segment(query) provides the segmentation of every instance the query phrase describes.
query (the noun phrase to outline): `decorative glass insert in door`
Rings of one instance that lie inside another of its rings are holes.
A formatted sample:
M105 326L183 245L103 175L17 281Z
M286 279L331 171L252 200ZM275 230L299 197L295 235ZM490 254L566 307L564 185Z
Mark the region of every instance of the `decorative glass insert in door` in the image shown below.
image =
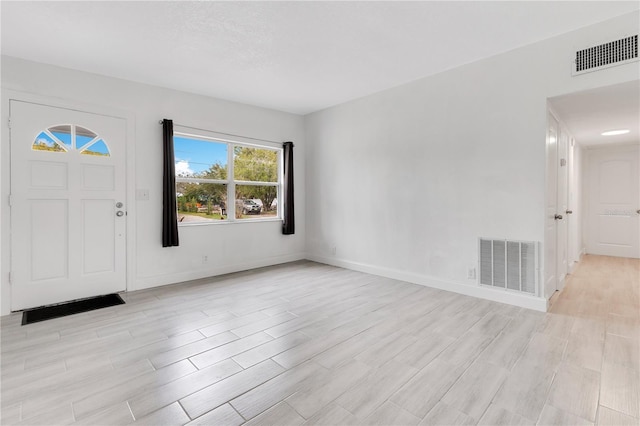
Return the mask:
M106 156L110 156L110 152L107 144L98 134L84 127L78 125L64 124L52 126L41 132L37 135L33 143L32 148L34 150L54 152L65 152L76 151L83 155Z

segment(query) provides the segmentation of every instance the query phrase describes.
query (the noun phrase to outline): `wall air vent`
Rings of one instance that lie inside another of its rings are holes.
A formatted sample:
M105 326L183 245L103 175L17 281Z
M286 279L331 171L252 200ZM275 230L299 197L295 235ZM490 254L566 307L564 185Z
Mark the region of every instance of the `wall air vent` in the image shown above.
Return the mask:
M610 42L577 51L574 61L572 71L572 75L577 75L627 63L638 60L638 35L634 35Z
M510 291L516 291L538 296L538 252L537 243L533 242L510 241L479 238L479 278L480 284Z

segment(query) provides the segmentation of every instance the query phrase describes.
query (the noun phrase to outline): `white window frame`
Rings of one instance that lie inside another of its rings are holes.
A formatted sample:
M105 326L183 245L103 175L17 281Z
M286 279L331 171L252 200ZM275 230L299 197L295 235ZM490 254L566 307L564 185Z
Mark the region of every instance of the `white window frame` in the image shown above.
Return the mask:
M180 227L184 227L208 225L218 225L234 223L248 223L278 221L282 221L282 201L284 174L282 161L283 151L282 145L274 142L212 132L199 129L195 134L191 128L185 128L189 131L179 131L174 129L174 136L178 136L218 143L223 143L227 145L227 180L181 177L175 176L175 182L221 184L227 185L227 216L226 220L179 223ZM234 146L271 150L277 152L277 182L246 181L234 179ZM250 219L244 219L236 218L236 206L235 189L237 185L266 186L273 186L277 188L277 209L276 216ZM230 206L232 211L230 215ZM176 125L175 128L181 127Z

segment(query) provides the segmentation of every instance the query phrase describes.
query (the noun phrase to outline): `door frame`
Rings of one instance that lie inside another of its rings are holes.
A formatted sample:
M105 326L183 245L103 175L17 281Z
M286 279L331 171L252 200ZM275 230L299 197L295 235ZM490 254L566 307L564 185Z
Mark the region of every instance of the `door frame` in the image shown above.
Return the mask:
M112 107L87 103L75 100L50 97L8 89L3 89L1 114L3 123L2 134L3 143L0 152L0 173L2 201L0 205L0 233L10 238L3 238L0 247L0 298L2 302L0 309L0 315L8 315L11 311L12 287L10 281L11 255L11 209L9 205L9 196L11 192L11 151L9 118L10 114L10 102L13 100L72 110L123 119L125 123L125 186L127 213L125 219L126 232L125 247L126 245L125 285L126 291L130 291L135 280L136 220L135 187L135 114L130 111Z
M566 127L556 115L552 113L558 123L557 153L558 155L556 163L557 169L557 198L556 211L564 218L558 221L556 233L556 273L557 283L556 287L558 291L562 291L565 287L566 281L570 266L569 259L569 251L570 229L569 223L570 217L566 212L569 210L570 188L570 180L569 171L571 167L569 153L571 136ZM564 246L564 259L562 263L561 261L559 246ZM558 232L560 226L564 226L564 234ZM562 182L564 182L564 187L561 191ZM564 159L564 165L561 163Z
M568 269L567 274L572 274L575 270L577 263L580 261L582 248L578 244L578 236L582 231L581 219L583 214L582 207L582 167L580 163L583 159L581 149L577 144L573 135L569 135L568 156L568 202L567 207L572 213L567 215L567 225L568 229L567 238L568 262ZM575 154L580 151L579 157Z

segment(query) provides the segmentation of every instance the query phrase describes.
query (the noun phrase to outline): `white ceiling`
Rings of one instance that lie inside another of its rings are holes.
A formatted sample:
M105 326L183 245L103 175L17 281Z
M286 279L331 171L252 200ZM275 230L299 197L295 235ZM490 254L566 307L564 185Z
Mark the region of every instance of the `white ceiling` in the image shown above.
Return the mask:
M588 147L610 144L640 144L640 81L625 83L566 95L550 99L551 105L569 129L579 144ZM620 129L629 129L630 133L624 135L610 136L601 136L602 132Z
M304 114L357 98L623 14L639 9L638 1L466 2L201 2L179 1L157 2L18 2L2 1L2 54L21 58L300 114Z

